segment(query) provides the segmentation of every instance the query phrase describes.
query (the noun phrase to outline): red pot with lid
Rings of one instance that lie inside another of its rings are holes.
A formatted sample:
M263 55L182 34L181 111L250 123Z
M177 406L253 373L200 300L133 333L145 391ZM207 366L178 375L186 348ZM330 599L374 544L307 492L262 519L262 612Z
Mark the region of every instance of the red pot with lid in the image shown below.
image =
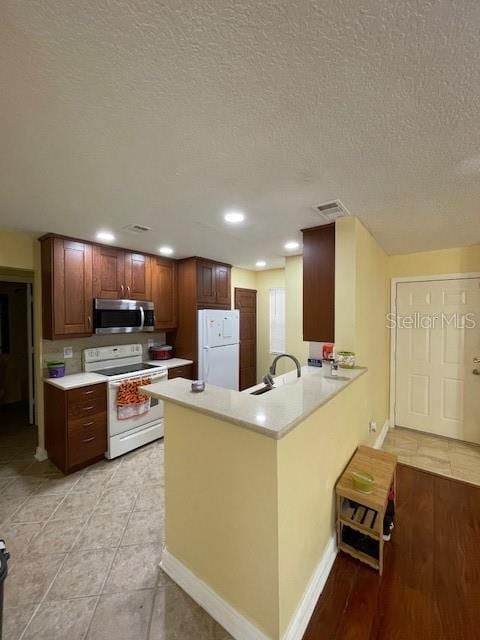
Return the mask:
M160 346L154 346L150 347L149 352L152 360L166 360L170 359L174 357L174 350L172 346L166 345L162 345Z

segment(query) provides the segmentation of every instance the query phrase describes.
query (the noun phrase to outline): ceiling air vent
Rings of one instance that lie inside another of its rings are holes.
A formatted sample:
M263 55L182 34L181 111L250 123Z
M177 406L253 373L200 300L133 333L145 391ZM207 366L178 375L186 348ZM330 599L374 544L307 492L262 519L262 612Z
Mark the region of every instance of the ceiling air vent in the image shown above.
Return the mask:
M151 228L143 225L137 224L133 224L131 225L127 225L124 229L129 232L137 234L144 233L152 230Z
M316 212L327 222L332 222L338 218L350 215L347 210L341 202L337 200L323 204L317 205L313 207Z

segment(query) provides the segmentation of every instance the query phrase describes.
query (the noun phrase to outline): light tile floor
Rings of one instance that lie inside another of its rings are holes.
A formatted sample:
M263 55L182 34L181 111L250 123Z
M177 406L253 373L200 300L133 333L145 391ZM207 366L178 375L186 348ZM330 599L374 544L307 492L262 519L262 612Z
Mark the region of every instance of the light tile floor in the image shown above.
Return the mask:
M197 605L159 569L164 527L163 441L158 441L114 461L103 461L68 477L63 477L50 462L39 463L34 460L35 432L13 416L2 414L0 418L0 538L5 538L10 553L9 574L5 583L4 640L226 640L232 637Z
M480 485L480 446L464 443L460 441L435 436L404 428L396 427L389 431L383 445L383 449L397 455L399 462L450 477L475 484Z

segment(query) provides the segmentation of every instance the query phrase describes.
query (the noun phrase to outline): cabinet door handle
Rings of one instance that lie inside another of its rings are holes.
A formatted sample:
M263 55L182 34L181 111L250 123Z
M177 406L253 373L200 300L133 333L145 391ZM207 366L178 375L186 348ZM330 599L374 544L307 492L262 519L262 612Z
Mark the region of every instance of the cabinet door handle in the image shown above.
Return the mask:
M87 443L93 441L95 438L95 436L94 436L84 439L83 440L84 443Z
M92 328L92 319L90 315L87 317L88 329L91 330Z
M122 283L121 288L120 286L122 297L124 294L124 292L125 288L123 284Z
M130 286L127 285L126 289L127 291L127 296L129 299L130 295Z
M85 390L87 391L83 391L83 395L89 395L95 392L95 390Z
M82 426L84 427L88 427L93 425L94 423L94 421L90 421L90 422L85 423L84 422Z
M92 405L90 406L81 408L85 411L89 411L93 409L94 409L94 405Z

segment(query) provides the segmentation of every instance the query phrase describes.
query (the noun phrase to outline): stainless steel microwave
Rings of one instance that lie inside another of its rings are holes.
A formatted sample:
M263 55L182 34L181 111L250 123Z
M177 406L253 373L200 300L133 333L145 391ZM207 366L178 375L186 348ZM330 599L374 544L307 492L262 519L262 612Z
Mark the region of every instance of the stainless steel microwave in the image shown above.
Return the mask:
M155 323L154 310L154 305L152 301L145 301L121 299L97 299L94 299L94 328L96 334L138 333L141 332L153 332Z

